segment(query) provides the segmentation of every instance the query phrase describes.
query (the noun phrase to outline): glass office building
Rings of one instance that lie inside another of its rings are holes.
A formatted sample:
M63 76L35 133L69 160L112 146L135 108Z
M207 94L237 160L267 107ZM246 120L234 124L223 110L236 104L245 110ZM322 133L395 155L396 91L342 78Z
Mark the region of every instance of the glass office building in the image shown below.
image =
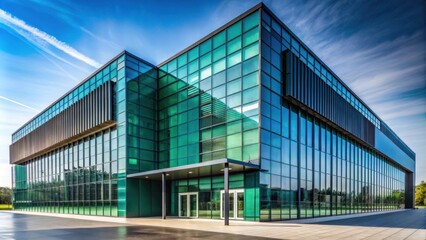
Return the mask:
M126 217L169 216L222 219L238 219L256 221L271 221L379 211L413 207L415 153L301 41L264 4L259 4L163 63L155 66L127 52L121 53L15 132L12 136L10 150L13 184L13 205L15 210Z

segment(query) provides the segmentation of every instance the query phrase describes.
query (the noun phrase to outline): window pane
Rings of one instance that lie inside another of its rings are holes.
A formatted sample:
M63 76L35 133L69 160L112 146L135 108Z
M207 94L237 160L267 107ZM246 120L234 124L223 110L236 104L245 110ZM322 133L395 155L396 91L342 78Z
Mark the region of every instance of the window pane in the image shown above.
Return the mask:
M245 145L254 144L252 143L257 143L259 138L258 129L255 129L251 130L243 132L243 144Z
M257 12L253 13L245 18L243 20L243 30L246 31L252 28L253 27L258 25L259 21L259 16L258 12L260 11L255 11Z
M213 74L215 74L219 72L224 70L226 67L226 63L225 59L223 59L219 61L214 63L213 66Z
M221 45L225 43L226 41L226 33L225 31L221 31L223 32L219 33L213 37L213 48L216 48Z
M186 53L178 57L178 67L180 67L186 64L187 62L187 55Z
M241 79L238 79L228 83L227 86L227 93L228 95L241 91Z
M245 75L254 71L257 71L259 67L258 57L254 57L246 61L244 61L243 66L243 75Z
M228 41L236 37L241 34L242 26L241 21L240 21L236 23L227 29Z
M257 71L255 72L250 74L243 77L243 89L247 89L251 87L255 86L259 84L258 79L258 73Z
M238 121L235 121L227 123L227 134L231 134L241 132L242 126L241 120L236 120Z
M207 67L201 70L201 79L207 78L207 77L211 76L211 66Z
M244 90L243 95L243 104L248 103L253 101L258 100L258 87L256 87L246 90Z
M211 64L211 53L207 53L209 54L206 54L200 58L200 68L202 68L210 64Z
M229 148L240 147L242 144L242 134L240 133L236 133L238 134L228 135L227 138L227 148Z
M239 37L235 38L236 39L229 41L231 42L228 42L227 46L228 54L230 54L236 51L241 49L241 37Z
M228 94L227 101L227 105L229 108L233 108L237 106L240 106L241 104L241 93L235 93L237 94L229 95Z
M256 29L253 29L248 32L244 33L243 38L243 46L245 46L250 45L250 44L259 40L259 32L258 28L254 28Z
M190 62L188 65L188 74L190 74L198 70L199 68L198 60L197 60Z
M211 51L211 43L212 45L211 41L212 42L210 38L209 40L207 40L200 45L200 56L201 56L210 51Z
M199 55L198 50L198 46L192 49L188 52L188 61L191 61L197 58L198 58Z
M259 43L254 44L248 47L244 48L243 53L243 60L246 60L252 57L257 55L259 53L259 49L258 44Z
M230 67L241 62L241 51L239 51L227 57L227 63L228 67Z
M218 48L213 51L213 62L214 62L226 56L226 45L224 45Z
M232 67L227 69L227 81L230 81L235 79L241 77L241 64L237 64L239 65L236 65Z

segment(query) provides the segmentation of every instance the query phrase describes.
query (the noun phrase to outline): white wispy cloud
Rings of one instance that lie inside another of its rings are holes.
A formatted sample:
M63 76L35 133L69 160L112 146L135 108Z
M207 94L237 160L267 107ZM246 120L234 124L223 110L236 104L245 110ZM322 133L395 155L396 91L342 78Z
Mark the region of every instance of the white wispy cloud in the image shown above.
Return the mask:
M36 38L58 49L72 57L88 64L96 68L100 67L100 64L94 60L86 56L78 51L67 44L48 34L40 30L25 23L24 21L13 16L9 13L1 9L0 10L0 19L2 19L8 23L16 27L29 33ZM17 33L22 34L22 31Z
M21 106L34 111L36 112L40 112L39 110L34 108L22 103L16 101L6 97L2 96L0 96L0 99L2 99L13 103Z

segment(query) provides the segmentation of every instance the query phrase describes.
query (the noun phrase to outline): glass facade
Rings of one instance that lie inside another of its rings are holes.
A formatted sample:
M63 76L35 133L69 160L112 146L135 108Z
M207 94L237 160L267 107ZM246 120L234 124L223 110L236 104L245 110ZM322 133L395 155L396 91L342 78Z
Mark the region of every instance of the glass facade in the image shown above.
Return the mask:
M14 209L20 210L76 214L96 215L107 216L117 216L117 182L118 176L117 153L117 130L114 128L103 131L75 142L66 145L54 151L35 158L25 163L25 165L17 165L13 172L14 180Z
M255 12L227 28L160 67L159 90L159 168L178 166L224 158L258 163L259 155L259 109L259 14Z
M260 219L264 221L293 219L356 213L403 208L405 192L405 172L397 165L389 162L381 155L359 144L339 131L332 128L324 122L293 105L286 103L276 110L281 114L273 115L282 124L272 125L263 123L275 121L271 115L271 111L262 111L261 150L261 163L262 169L267 171L260 172ZM267 100L261 103L266 105L271 103Z
M270 221L389 210L404 207L412 184L407 176L413 172L414 153L387 127L380 129L384 124L308 49L264 6L260 4L182 52L156 67L126 52L118 56L55 104L63 107L51 107L12 136L13 143L24 140L26 134L44 123L49 123L49 118L37 119L52 110L51 117L85 97L105 81L113 81L113 107L114 125L98 129L41 153L29 160L15 160L20 163L13 167L14 208L22 210L127 217L161 216L161 180L152 176L130 177L142 173L167 171L167 215L189 217L223 219L224 173L212 173L191 177L192 172L176 174L182 167L213 163L223 160L256 166L255 170L243 168L230 171L230 218L257 221ZM386 149L392 146L398 147L398 154L390 156L376 148L378 139L384 139L391 134L393 139L386 140ZM392 156L408 156L408 159L392 159ZM291 60L287 58L289 52L293 55Z

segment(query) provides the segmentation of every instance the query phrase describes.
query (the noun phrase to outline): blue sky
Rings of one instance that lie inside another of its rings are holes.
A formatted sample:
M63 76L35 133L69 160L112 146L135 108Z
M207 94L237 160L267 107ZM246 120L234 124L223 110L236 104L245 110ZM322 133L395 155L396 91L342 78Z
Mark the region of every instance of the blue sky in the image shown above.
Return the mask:
M10 186L10 172L8 147L11 142L10 135L23 124L86 77L121 51L126 50L154 64L158 64L219 27L259 2L250 0L244 1L93 1L31 0L25 1L1 0L0 5L0 186ZM348 85L417 153L417 182L426 179L426 6L424 0L399 1L281 1L263 1Z

